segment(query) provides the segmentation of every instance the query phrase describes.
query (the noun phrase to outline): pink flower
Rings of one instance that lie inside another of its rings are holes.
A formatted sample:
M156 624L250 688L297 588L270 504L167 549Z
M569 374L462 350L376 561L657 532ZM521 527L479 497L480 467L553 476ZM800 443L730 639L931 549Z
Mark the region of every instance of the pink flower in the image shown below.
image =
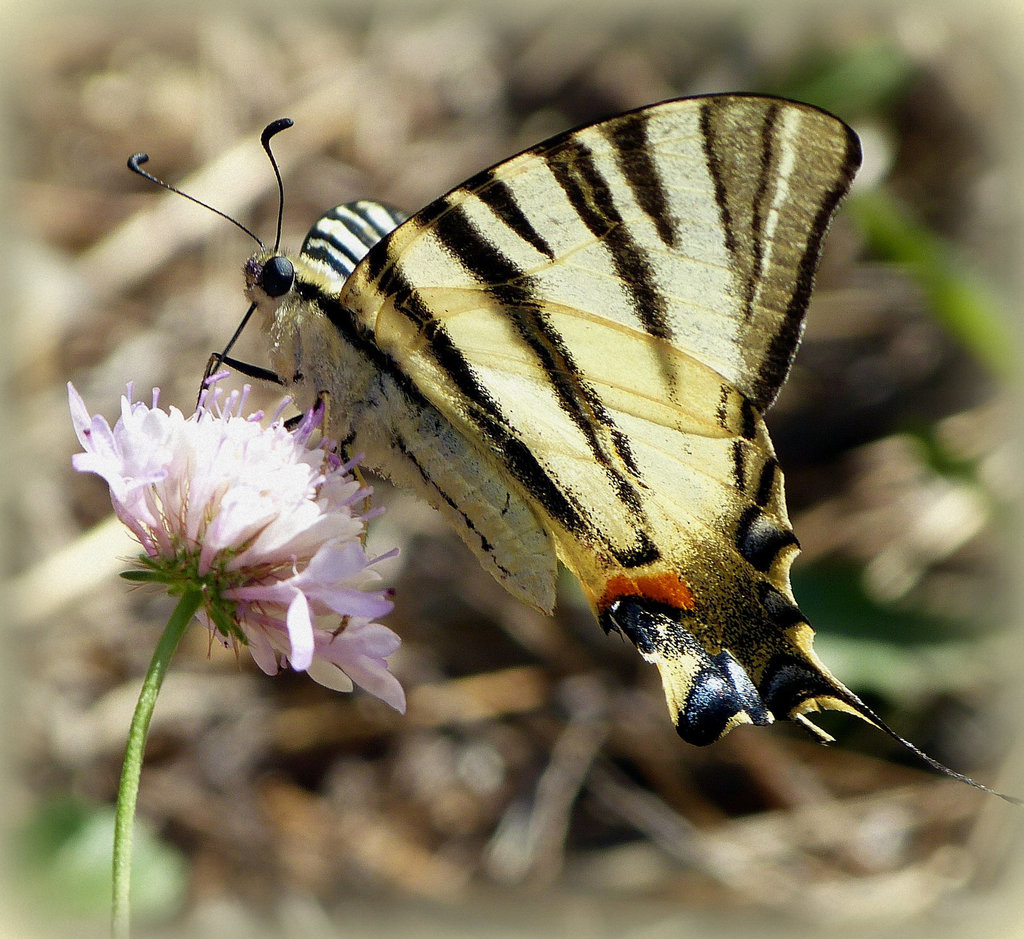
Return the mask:
M196 617L225 645L246 644L259 667L269 675L288 665L332 689L347 691L356 683L404 713L404 690L388 669L387 659L401 644L395 632L373 621L393 609L379 578L362 546L366 517L354 508L370 494L330 452L309 442L319 419L311 414L291 433L279 418L266 429L259 422L263 414L241 415L247 392L223 395L217 387L207 393L196 412L186 419L178 409L159 410L155 389L152 407L132 400L132 388L122 399L121 416L112 429L102 416L91 416L79 394L69 382L69 402L75 430L85 451L71 459L76 470L95 473L107 482L115 512L143 546L140 569L126 574L130 579L163 582L176 594L189 584L200 586L204 603Z

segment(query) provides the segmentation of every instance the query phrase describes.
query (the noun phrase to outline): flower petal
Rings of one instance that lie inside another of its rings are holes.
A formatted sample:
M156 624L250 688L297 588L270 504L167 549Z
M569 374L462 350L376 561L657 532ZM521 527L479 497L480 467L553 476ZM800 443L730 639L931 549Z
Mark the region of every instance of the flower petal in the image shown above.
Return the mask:
M268 640L268 636L262 631L253 630L247 633L248 648L255 663L264 673L272 676L278 674L280 668L277 651Z
M406 710L406 698L404 690L399 682L389 670L385 662L364 657L346 663L344 670L354 682L389 705L403 715Z
M290 645L289 663L294 670L306 671L312 663L315 645L313 628L307 599L301 591L296 591L287 611L287 626Z
M319 684L332 690L343 692L351 692L354 687L352 679L342 670L333 663L321 658L315 658L306 673Z
M385 657L396 651L400 644L400 639L394 632L380 624L353 620L337 634L323 633L318 636L317 657L330 662L342 669L356 683L403 714L406 706L405 694L401 685L389 670Z

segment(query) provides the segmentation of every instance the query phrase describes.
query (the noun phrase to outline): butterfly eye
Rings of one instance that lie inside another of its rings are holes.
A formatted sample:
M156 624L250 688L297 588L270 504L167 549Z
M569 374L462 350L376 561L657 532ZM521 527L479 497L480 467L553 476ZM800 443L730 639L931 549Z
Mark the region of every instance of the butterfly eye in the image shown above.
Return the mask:
M264 266L260 275L260 286L269 297L274 298L281 297L290 291L294 282L295 274L294 267L291 261L281 256L277 256L270 259Z

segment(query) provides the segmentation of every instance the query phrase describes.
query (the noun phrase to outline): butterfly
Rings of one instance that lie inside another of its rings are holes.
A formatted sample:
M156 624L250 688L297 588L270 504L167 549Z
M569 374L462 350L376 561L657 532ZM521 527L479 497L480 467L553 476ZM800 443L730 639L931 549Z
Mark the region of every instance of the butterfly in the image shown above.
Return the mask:
M728 94L665 101L560 134L470 178L411 217L380 203L361 201L336 206L315 223L296 256L263 247L245 265L246 292L269 340L270 371L218 355L215 359L289 387L300 409L329 398L328 434L345 453L364 453L366 465L425 498L438 510L491 574L515 597L547 613L553 609L558 561L578 578L601 628L625 636L660 673L670 715L684 741L709 745L740 725L795 719L825 743L833 739L808 716L824 708L850 712L883 730L931 767L982 789L986 787L938 763L896 732L827 669L812 649L813 632L792 594L789 569L799 549L786 509L783 476L764 421L796 354L825 232L861 161L859 139L845 123L818 108L778 98ZM266 128L263 146L284 125L287 119Z

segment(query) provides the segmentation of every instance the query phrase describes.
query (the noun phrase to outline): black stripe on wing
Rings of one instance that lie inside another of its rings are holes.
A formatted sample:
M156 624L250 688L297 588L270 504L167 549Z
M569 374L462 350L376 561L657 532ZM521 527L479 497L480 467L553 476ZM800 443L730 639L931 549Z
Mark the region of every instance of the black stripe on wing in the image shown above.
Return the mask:
M529 347L552 388L562 410L579 430L596 462L603 467L614 485L620 501L629 508L638 528L644 524L640 498L632 483L616 470L616 463L622 462L636 478L639 470L625 434L620 431L595 390L583 378L563 338L544 313L542 301L532 289L530 278L474 225L460 207L437 218L433 231L447 250L500 307L525 345ZM614 453L609 452L599 426L611 436Z
M490 169L467 182L462 188L473 192L507 227L514 234L551 260L555 257L554 251L523 211L509 186L503 180L495 179Z
M756 398L765 400L765 408L771 404L788 373L802 332L803 320L810 298L823 240L836 207L848 190L860 161L860 144L851 130L847 139L847 172L826 195L814 219L797 271L796 285L780 327L767 346L756 386Z
M637 530L634 542L628 546L612 545L594 526L585 503L547 471L514 430L507 415L430 308L401 271L400 259L392 257L388 240L369 253L365 261L367 278L375 290L388 297L394 309L417 326L435 363L469 405L466 412L488 444L494 448L511 473L557 521L582 541L605 546L626 568L651 563L660 553L645 532L641 498L626 476L613 470L615 461L596 431L597 424L605 426L612 437L615 456L633 472L638 471L625 434L620 433L597 395L579 379L577 369L560 335L548 323L523 271L483 237L449 196L434 202L415 218L466 271L466 277L480 284L509 317L511 323L537 357L567 415L581 429L596 460L608 472L622 504L629 511ZM544 251L516 220L523 215L515 205L506 201L495 215L523 240ZM484 173L470 182L484 186ZM392 370L401 366L388 358Z
M736 206L750 212L750 219L735 218L730 204L733 198L730 193L728 168L719 153L732 151L721 149L716 119L722 109L711 100L701 108L700 121L705 159L712 182L723 231L725 246L734 259L735 270L742 273L741 300L742 320L748 322L753 312L753 305L759 282L763 274L765 204L773 165L773 146L775 125L778 113L778 104L773 104L764 111L759 135L760 151L757 170L757 183L750 206Z
M376 288L389 298L395 308L417 325L429 339L431 352L438 366L448 377L461 396L472 403L471 419L475 421L483 437L498 453L505 466L549 513L578 538L593 541L599 538L585 509L571 501L526 446L510 429L510 423L498 404L480 382L476 374L446 332L439 329L431 311L393 264L383 263L387 247L383 246L371 253L367 263L376 264L383 275ZM317 304L346 341L363 354L383 373L391 376L406 399L418 406L432 406L398 362L378 347L370 333L356 321L354 314L335 297L327 295L314 284L302 283L299 289L304 298Z
M792 547L800 548L793 530L781 526L763 513L759 506L754 505L745 510L738 521L735 534L735 545L738 553L757 570L767 574L784 549Z
M759 129L747 128L748 148L736 147L745 131L737 128L736 119L752 117L743 97L711 97L701 105L700 118L705 158L723 231L723 243L732 257L742 320L749 321L754 314L756 298L764 277L772 274L765 266L765 226L771 207L772 185L783 155L783 137L779 130L780 102L765 108ZM844 196L860 163L860 145L852 131L845 127L845 151L834 159L834 179L830 187L822 170L821 183L825 188L816 194L818 205L802 243L799 261L785 273L792 281L787 302L775 330L764 341L757 372L746 391L759 410L764 412L773 402L788 373L799 340L824 237L839 200ZM797 155L795 159L810 159L809 155ZM723 148L721 139L731 142ZM794 169L794 179L801 169Z
M751 246L753 254L749 281L744 292L743 318L745 322L749 321L753 312L753 305L759 283L764 273L764 255L765 219L770 206L766 204L771 180L775 171L773 136L779 108L777 103L771 105L765 112L760 135L760 156L758 172L758 182L751 209L751 227L752 235Z
M622 119L609 122L607 136L613 148L618 168L630 187L634 198L654 226L662 243L669 248L679 248L678 230L669 208L669 199L660 173L651 155L652 151L648 138L649 119L628 114Z
M612 189L600 171L593 153L577 139L569 146L541 154L554 178L565 194L570 204L588 230L608 251L616 273L630 299L633 312L647 333L658 338L671 339L672 331L668 316L668 301L658 287L648 253L636 240L617 207Z

